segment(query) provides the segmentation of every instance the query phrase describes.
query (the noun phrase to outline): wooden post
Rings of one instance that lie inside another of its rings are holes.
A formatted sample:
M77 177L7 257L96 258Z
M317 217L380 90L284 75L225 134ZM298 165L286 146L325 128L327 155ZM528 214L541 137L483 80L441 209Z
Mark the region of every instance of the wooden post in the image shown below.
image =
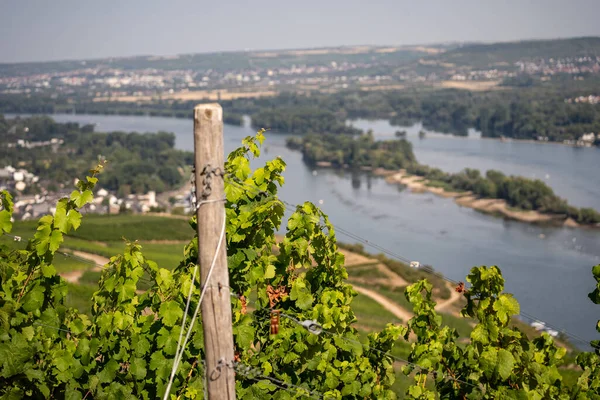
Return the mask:
M199 249L198 261L201 269L201 279L202 287L208 286L201 306L206 360L207 388L208 398L212 400L226 400L235 399L235 379L234 370L230 367L234 359L231 303L225 237L223 237L219 252L215 255L225 220L224 203L218 200L224 199L224 182L222 174L224 170L223 122L221 105L217 104L200 104L194 108L194 137L196 194L198 202L209 200L213 202L201 203L197 211L197 226ZM214 268L208 282L207 277L214 257L216 257Z

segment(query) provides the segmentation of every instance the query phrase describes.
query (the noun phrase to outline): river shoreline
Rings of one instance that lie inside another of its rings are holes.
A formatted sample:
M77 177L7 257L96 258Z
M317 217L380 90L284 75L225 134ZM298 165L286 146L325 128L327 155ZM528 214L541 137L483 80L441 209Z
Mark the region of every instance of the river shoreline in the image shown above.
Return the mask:
M557 226L561 226L570 228L599 229L600 225L585 225L578 223L571 218L564 215L545 213L533 210L519 210L510 207L504 199L490 198L480 198L469 191L465 192L458 192L448 191L440 187L430 186L428 180L420 176L408 174L405 169L397 170L388 170L381 168L373 169L369 167L361 167L360 171L369 172L376 176L383 177L388 184L400 184L407 187L414 193L420 193L429 192L441 197L454 199L455 203L462 207L466 207L471 208L486 214L532 224ZM324 161L316 162L316 166L322 168L335 168L331 162ZM349 169L345 165L343 169Z
M390 184L401 184L406 186L414 193L420 193L429 192L441 197L449 198L453 198L456 204L463 207L468 207L487 214L495 215L522 222L534 224L542 224L567 227L572 228L597 228L596 226L580 224L570 218L565 218L564 216L544 213L533 210L528 211L511 209L504 199L494 199L480 198L474 195L470 192L457 192L447 191L442 188L428 185L429 181L419 176L407 174L405 170L396 171L379 168L372 171L372 175L384 177L386 182Z

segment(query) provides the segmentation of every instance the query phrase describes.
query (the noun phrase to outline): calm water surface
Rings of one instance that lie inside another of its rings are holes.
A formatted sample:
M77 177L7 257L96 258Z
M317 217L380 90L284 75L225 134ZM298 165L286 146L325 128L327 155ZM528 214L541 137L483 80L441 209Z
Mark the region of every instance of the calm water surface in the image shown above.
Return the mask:
M286 183L279 194L285 200L296 204L308 200L321 205L334 224L410 259L433 265L435 269L454 280L463 280L471 267L477 265L498 265L504 274L507 291L515 294L525 312L586 339L599 339L594 327L600 316L600 308L589 301L587 294L595 287L590 268L600 262L600 232L579 229L538 227L487 216L470 209L457 206L452 199L444 199L429 193L417 194L385 183L382 179L348 172L319 169L316 174L302 163L301 154L285 149L286 134L270 133L265 143L265 157L282 156L288 166L285 173ZM419 161L450 171L457 171L466 167L501 170L506 173L542 178L571 203L600 209L600 151L596 149L576 149L564 146L514 142L503 143L491 140L453 138L430 134L423 140L417 139L418 125L407 129ZM193 151L192 120L152 117L78 115L54 115L55 120L97 124L97 131L119 130L145 132L168 131L176 134L176 147ZM225 126L225 150L230 151L239 145L241 138L254 133L249 127ZM354 121L355 126L373 129L378 137L390 137L397 128L383 122ZM354 241L338 233L340 241L350 242Z

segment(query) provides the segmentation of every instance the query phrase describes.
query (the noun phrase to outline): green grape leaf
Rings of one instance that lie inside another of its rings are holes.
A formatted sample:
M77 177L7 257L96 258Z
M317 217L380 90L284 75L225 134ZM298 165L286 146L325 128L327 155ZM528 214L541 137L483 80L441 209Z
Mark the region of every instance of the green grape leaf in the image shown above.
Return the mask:
M408 393L412 398L419 399L421 398L421 393L422 395L423 390L420 386L412 385L414 386L410 386L408 390Z
M313 297L310 291L307 287L305 281L301 279L296 279L292 285L292 289L290 293L290 299L295 301L297 306L301 309L305 310L312 306L313 301Z
M156 342L158 344L159 348L163 348L164 352L169 355L174 355L176 351L178 336L172 331L167 330L164 327L159 330L158 335Z
M473 330L470 335L472 340L477 342L481 342L483 344L488 344L489 342L489 333L483 324L478 324Z
M174 326L177 322L183 315L183 311L178 303L174 301L169 301L161 304L159 311L159 315L166 326Z
M238 325L233 328L233 332L235 336L237 343L243 348L249 348L254 340L255 329L252 325L248 324L241 324L243 325Z
M0 212L0 233L10 233L12 229L11 214L8 210L3 210L1 211Z
M33 327L31 326L26 326L28 327L24 327L21 332L28 341L30 341L33 339L35 332Z
M268 265L267 265L264 276L264 279L271 279L275 277L275 266L270 264Z
M74 201L76 206L80 208L87 204L92 202L93 200L93 194L91 190L86 190L82 192L76 190L71 193L70 200Z
M148 340L144 337L140 337L140 338L136 343L134 347L135 354L138 356L144 356L150 349L150 344Z
M127 279L123 284L118 286L117 288L118 294L118 300L121 302L129 300L135 296L136 285L134 281L130 279Z
M496 370L496 366L498 362L498 351L494 347L489 347L480 355L479 362L484 374L488 379L492 378Z
M497 316L503 324L507 323L510 316L520 314L520 309L519 304L515 298L510 294L501 294L496 300L493 305L493 309L497 312Z
M62 199L58 201L54 215L54 227L60 231L64 233L68 233L67 207L68 201L67 199Z
M36 380L40 382L43 381L45 375L44 372L38 369L30 368L26 368L23 372L27 377L30 381L32 381Z
M63 234L58 230L53 230L50 236L49 241L49 248L52 253L56 252L59 248L61 243L64 241Z
M600 283L600 263L592 268L592 273L596 281Z
M73 360L71 354L65 351L60 351L55 354L54 353L53 362L54 366L60 371L63 372L67 371L72 364Z
M330 389L334 389L338 387L339 383L339 379L332 374L327 374L325 380L325 386Z
M53 264L47 265L48 264L43 264L41 267L41 271L43 276L47 278L49 278L56 275L56 269Z
M24 368L26 363L33 354L33 349L27 342L24 336L15 334L10 342L0 342L0 376L4 378L9 378L20 373Z
M76 230L80 227L82 217L80 213L76 210L73 209L68 212L67 217L68 223L70 228L74 229L72 230Z
M22 299L22 308L27 312L29 312L40 309L44 301L44 297L43 288L37 286L28 292Z
M510 376L515 363L515 360L512 354L508 351L504 349L499 349L497 358L498 366L498 372L501 378L504 380L508 379Z
M130 366L130 370L132 374L136 379L137 380L141 380L145 378L147 372L146 367L146 362L145 360L141 358L136 357L132 359Z
M355 380L346 384L340 393L344 396L355 395L360 391L361 386L360 382Z
M111 382L115 379L116 373L120 368L119 363L113 359L110 359L105 365L103 369L97 374L99 381L107 383Z
M168 290L168 289L173 283L172 272L168 270L160 267L156 276L156 281L158 285L161 290Z

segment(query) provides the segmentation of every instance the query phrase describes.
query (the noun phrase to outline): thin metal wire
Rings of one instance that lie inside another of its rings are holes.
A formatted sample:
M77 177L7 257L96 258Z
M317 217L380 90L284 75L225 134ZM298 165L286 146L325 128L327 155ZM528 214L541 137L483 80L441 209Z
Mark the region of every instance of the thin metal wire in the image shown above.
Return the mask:
M41 323L37 322L33 322L33 325L36 325L43 326L59 330L60 331L66 332L71 334L73 333L69 330L64 329L59 327L54 326Z
M302 321L285 313L279 313L283 316L306 329L310 332L316 335L320 335L321 333L337 337L347 342L359 345L368 351L371 350L376 352L382 355L387 356L397 361L418 368L423 373L429 374L429 371L415 363L397 356L391 353L367 345L359 341L349 338L337 333L322 329L322 328L316 333L307 328L307 324L314 324L321 325L313 321L306 320ZM444 373L441 373L442 376L473 387L477 387L478 386L469 382L456 378ZM268 315L267 317L258 319L269 319Z
M202 289L199 300L188 329L184 340L181 347L180 352L175 354L174 363L172 369L171 376L164 395L164 400L168 399L173 381L175 375L184 352L188 340L191 334L194 324L199 312L206 289L211 285L205 285ZM212 262L205 280L207 283L209 282L216 263L217 257L225 236L226 220L225 209L224 211L222 229Z
M225 202L228 200L225 198L221 198L223 199L216 199L206 200L196 201L196 205L195 210L196 211L204 204L212 203Z
M38 325L47 327L59 330L59 331L63 331L69 333L73 334L72 333L70 330L68 330L58 327L52 325L44 324L36 321L32 323L34 324L32 325ZM234 297L239 298L241 297L237 295L232 292L231 291L231 296ZM206 372L206 365L204 360L202 360L202 362ZM209 287L218 287L212 285ZM224 287L226 286L222 286L220 287Z
M197 273L198 269L198 265L197 262L194 266L190 287L187 298L186 303L185 309L182 320L179 337L175 354L179 354L181 348L181 344L183 339L183 333L185 329L185 325L193 291ZM173 369L171 379L173 378L175 373L175 369Z
M237 373L257 382L261 379L267 380L279 388L291 392L293 388L296 394L300 393L306 397L316 399L321 399L324 397L321 393L304 388L275 378L263 375L261 370L255 367L251 367L234 361L235 362L227 363L227 367L231 368Z
M540 319L528 313L523 311L518 314L527 318L531 321L536 321L543 322L545 326L550 328L558 332L563 334L573 340L580 342L580 343L595 349L600 349L600 345L595 345L589 341L586 340L557 326L549 323L544 322Z

